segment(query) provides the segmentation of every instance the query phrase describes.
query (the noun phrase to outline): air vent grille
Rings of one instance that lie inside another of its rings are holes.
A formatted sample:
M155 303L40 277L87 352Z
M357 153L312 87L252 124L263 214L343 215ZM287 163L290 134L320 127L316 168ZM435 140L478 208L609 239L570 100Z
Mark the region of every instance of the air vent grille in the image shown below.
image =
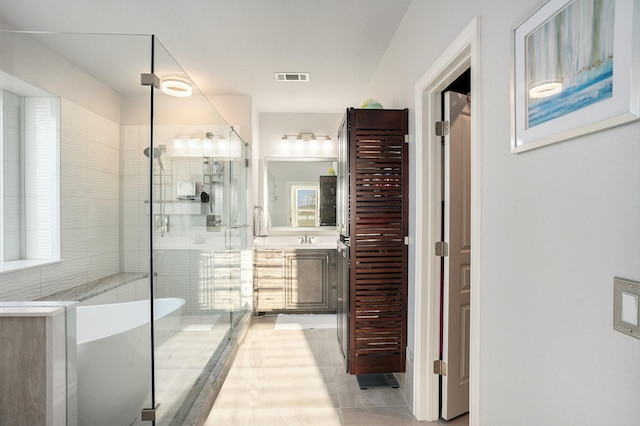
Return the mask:
M280 82L309 82L309 73L291 72L276 72L275 75L276 80Z

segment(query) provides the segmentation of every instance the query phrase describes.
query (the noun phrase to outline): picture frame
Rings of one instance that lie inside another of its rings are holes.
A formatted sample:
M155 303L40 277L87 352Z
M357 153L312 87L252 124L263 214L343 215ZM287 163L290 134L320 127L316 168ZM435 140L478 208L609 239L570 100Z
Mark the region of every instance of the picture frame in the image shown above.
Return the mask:
M521 23L512 29L511 134L511 153L519 153L638 120L640 116L640 20L640 8L636 0L548 0L543 3Z

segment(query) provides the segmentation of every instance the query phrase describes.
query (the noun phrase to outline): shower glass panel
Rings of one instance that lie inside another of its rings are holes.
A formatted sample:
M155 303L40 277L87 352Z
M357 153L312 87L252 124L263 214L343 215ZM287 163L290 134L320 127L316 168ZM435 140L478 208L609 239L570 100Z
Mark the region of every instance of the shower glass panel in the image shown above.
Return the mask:
M155 417L154 425L193 424L206 403L216 362L227 347L251 297L251 261L247 243L247 146L153 35L64 34L0 31L0 282L0 326L6 327L5 312L20 306L59 306L62 301L78 301L77 305L64 305L66 320L65 364L57 362L54 377L67 382L50 388L62 394L46 395L69 426L151 424L141 417ZM15 424L36 424L26 416L50 406L46 402L15 400L17 392L0 392L0 407L15 407ZM23 367L12 369L12 364L0 350L0 365L4 381L30 387ZM168 95L159 87L169 77L180 81L172 84L182 95L188 82L194 91L188 98ZM16 378L7 377L6 371L16 371Z
M172 84L178 89L178 93L168 94L161 90L154 90L152 140L154 159L149 158L149 166L153 167L150 203L151 250L153 287L156 304L179 304L181 315L168 321L156 319L154 323L154 399L151 406L159 405L156 424L185 424L202 409L206 400L201 394L202 388L213 373L221 353L228 343L237 320L246 310L241 301L242 259L246 246L243 236L247 229L246 203L240 201L247 193L245 158L246 146L159 41L154 41L154 73L162 84ZM175 96L184 94L191 89L191 96Z
M62 410L67 425L113 425L139 422L141 409L150 405L152 370L148 226L144 192L149 175L143 151L149 144L151 106L150 89L140 84L140 75L151 71L151 36L132 35L61 34L0 31L0 80L3 110L0 167L3 192L0 207L3 225L1 241L8 243L0 261L0 302L5 305L54 306L62 301L78 301L77 305L65 304L66 328L65 363L55 363L51 377L66 377L66 386L56 383L50 386L44 402L30 399L0 400L0 406L18 408L10 418L13 424L40 424L19 416L37 413L53 401L53 411ZM18 386L34 386L38 381L24 378L25 371L38 371L22 364L15 372L21 376L12 393L0 392L3 397L18 397ZM9 371L11 363L1 355L2 370ZM56 414L54 424L64 424ZM38 394L33 388L23 394Z

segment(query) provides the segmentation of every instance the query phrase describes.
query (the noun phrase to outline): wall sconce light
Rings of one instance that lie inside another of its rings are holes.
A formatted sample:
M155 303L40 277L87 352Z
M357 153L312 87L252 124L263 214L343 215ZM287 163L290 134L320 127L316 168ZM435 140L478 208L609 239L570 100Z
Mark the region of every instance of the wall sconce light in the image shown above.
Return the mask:
M167 77L162 80L161 85L161 90L165 93L172 96L179 97L188 97L192 95L192 88L191 84L183 79L176 77Z

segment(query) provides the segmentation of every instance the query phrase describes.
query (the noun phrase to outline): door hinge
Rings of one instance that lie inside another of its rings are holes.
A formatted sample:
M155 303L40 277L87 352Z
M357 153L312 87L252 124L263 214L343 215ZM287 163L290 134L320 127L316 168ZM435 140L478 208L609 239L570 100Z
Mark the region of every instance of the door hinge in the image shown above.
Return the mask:
M435 360L434 363L434 374L439 375L446 376L447 374L447 363L442 360Z
M150 408L142 409L141 416L141 421L156 421L157 419L157 413L161 404L158 403L155 408Z
M449 122L447 121L440 121L435 123L435 127L436 135L439 136L445 136L449 134Z
M405 143L409 143L409 136L410 135L406 134L404 136L404 141Z
M409 236L405 236L404 239L404 245L409 245L410 239L409 241Z
M435 252L436 256L443 257L447 257L449 253L448 252L448 243L440 241L435 243Z
M247 168L249 167L249 160L250 159L246 158L244 160L244 167Z
M160 79L155 74L151 73L142 73L141 76L141 85L146 86L152 86L159 90L160 87Z

